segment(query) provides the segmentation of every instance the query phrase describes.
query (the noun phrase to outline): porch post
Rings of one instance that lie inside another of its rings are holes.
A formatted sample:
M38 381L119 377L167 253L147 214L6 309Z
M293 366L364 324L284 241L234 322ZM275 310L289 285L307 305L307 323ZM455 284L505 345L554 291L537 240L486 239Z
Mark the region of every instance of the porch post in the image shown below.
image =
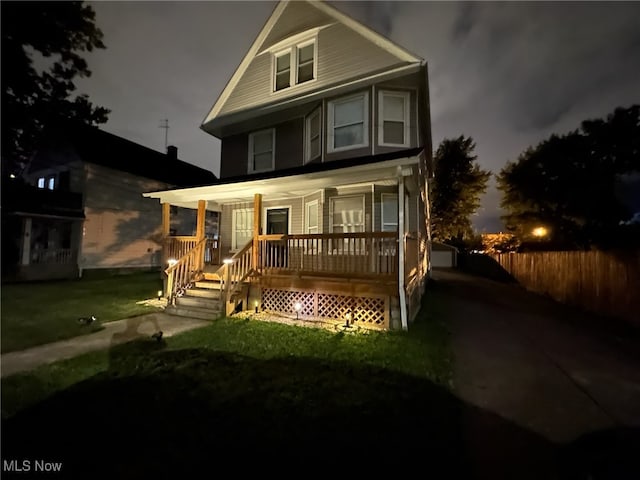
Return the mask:
M254 194L254 219L253 228L252 263L252 267L257 270L258 269L259 251L259 246L258 237L260 234L260 227L262 223L261 219L262 213L262 194Z
M198 203L197 217L196 232L196 242L198 243L205 238L205 226L206 204L206 200L199 200ZM201 271L204 267L204 246L200 249L201 253L198 264Z
M160 274L163 281L163 290L165 298L168 298L168 280L164 270L167 268L169 243L170 223L170 203L162 203L162 249L160 270Z
M401 173L398 179L398 276L399 298L401 317L401 325L403 330L408 330L406 297L405 290L405 249L406 245L405 240L405 203L404 199L405 193L405 181Z
M32 217L24 217L23 228L22 243L20 265L30 265L31 232L32 233Z

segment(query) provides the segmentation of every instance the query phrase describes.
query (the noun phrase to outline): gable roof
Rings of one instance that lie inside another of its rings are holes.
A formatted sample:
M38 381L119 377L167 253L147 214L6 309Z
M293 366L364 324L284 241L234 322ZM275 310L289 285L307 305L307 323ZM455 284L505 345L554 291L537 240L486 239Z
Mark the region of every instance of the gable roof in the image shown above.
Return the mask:
M53 129L46 133L42 146L32 163L30 170L49 166L50 160L45 152L70 146L82 161L100 165L124 172L182 187L207 185L217 181L216 176L210 171L175 158L126 139L91 126L77 124Z
M276 7L251 46L249 50L203 121L201 128L220 114L224 106L257 54L292 35L313 27L331 22L336 23L341 23L402 62L413 64L423 64L424 60L396 44L387 38L323 2L307 0L296 1L282 0ZM302 5L315 7L311 9L305 8L306 15L292 15L289 19L286 14Z

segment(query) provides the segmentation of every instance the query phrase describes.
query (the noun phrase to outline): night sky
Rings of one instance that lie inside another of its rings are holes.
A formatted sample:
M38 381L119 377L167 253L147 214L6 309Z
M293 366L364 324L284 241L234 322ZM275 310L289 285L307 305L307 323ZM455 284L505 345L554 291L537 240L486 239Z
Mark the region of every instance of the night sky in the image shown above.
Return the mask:
M584 2L523 3L329 2L343 11L428 61L430 77L432 128L435 149L441 140L463 134L475 138L479 164L495 172L529 146L533 145L555 132L560 134L577 128L581 120L606 116L616 107L640 103L640 3ZM162 119L169 118L169 144L177 145L181 159L219 173L220 142L198 128L276 5L276 1L262 2L90 2L96 12L96 23L103 32L106 49L85 56L94 75L76 82L79 92L89 94L93 102L113 110L103 129L157 150L164 150L164 130L159 128ZM473 223L481 231L500 230L498 194L492 184Z

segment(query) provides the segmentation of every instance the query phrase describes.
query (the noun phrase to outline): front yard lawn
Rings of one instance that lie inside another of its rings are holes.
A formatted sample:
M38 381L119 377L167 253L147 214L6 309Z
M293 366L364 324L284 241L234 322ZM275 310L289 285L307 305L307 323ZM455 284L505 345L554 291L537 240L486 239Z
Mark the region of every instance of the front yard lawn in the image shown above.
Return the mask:
M512 458L518 451L531 452L546 445L498 417L461 402L448 389L452 369L449 333L440 315L438 291L428 293L419 319L409 332L347 334L256 321L227 319L167 339L163 344L146 339L42 367L31 372L2 379L3 458L41 458L61 463L67 478L199 478L203 472L244 474L317 475L350 472L378 476L389 469L395 474L419 467L428 472L446 472L446 478L472 478L462 419L478 425L490 425L493 442L503 438L505 458Z
M136 302L154 297L162 287L162 282L158 272L151 272L94 279L33 283L9 284L1 286L1 352L5 353L93 332L102 328L99 323L126 318L154 311L158 308L137 304ZM91 326L82 326L77 322L78 318L94 315L99 321Z

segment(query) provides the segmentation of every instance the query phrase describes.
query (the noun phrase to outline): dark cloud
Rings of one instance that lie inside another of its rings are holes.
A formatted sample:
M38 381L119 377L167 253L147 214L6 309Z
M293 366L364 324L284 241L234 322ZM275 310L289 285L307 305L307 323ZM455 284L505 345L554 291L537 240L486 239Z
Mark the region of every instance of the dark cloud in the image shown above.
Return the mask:
M578 128L582 119L603 117L617 107L640 102L640 3L586 2L499 2L331 2L334 6L427 60L429 68L434 147L444 138L470 135L476 140L479 163L495 172L527 148L554 132L561 133ZM275 6L275 2L94 2L98 23L105 34L106 51L92 53L87 59L95 75L77 84L96 102L114 110L105 129L156 149L163 148L164 132L158 126L160 118L170 119L169 141L179 146L182 159L219 172L219 142L198 128ZM492 185L474 222L480 228L495 228L500 196Z

